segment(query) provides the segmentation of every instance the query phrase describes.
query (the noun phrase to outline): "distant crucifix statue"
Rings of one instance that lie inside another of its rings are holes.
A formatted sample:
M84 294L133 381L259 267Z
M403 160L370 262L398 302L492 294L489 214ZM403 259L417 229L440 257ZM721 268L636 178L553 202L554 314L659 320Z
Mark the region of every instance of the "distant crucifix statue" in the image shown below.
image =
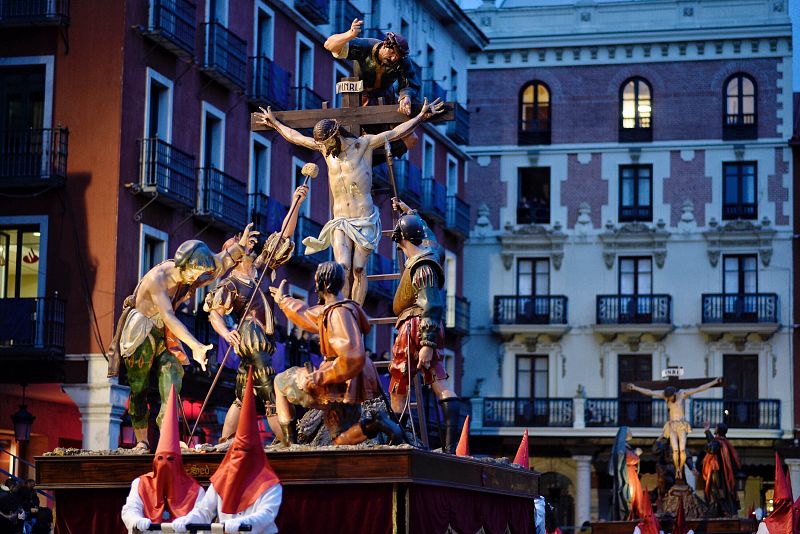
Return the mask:
M686 449L687 434L691 432L691 427L685 416L685 399L695 394L716 386L721 386L723 380L719 377L707 382L703 379L684 379L680 380L674 375L670 375L670 380L653 381L622 384L623 391L633 391L656 398L665 399L668 412L668 419L663 428L664 437L669 438L676 472L676 479L683 479L683 468L687 460Z

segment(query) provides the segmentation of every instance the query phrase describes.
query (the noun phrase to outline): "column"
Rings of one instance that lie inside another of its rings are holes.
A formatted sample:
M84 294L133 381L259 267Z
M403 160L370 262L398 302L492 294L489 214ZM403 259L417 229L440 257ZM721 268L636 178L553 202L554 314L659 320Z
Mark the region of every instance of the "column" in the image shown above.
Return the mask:
M573 455L572 458L576 464L576 484L575 515L575 526L581 526L583 522L591 520L591 462L592 456L588 455Z
M574 413L573 422L573 428L578 428L580 429L585 428L585 410L586 398L582 396L577 396L573 398L573 415Z
M483 420L484 398L480 397L475 397L470 399L471 407L471 411L470 432L482 429L483 425Z
M800 496L800 458L786 458L785 461L788 467L792 490L794 495Z
M87 355L67 355L67 359L88 361L87 384L64 384L63 389L71 398L80 410L81 416L83 440L83 448L93 450L105 450L116 449L119 445L120 428L122 417L125 411L130 389L126 386L119 386L116 378L107 378L107 363L102 354L91 354Z

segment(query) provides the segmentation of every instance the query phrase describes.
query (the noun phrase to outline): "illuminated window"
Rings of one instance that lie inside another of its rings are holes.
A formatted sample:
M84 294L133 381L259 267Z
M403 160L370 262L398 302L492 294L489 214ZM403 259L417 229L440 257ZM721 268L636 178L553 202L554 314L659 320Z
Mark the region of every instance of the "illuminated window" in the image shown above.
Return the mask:
M723 129L723 139L757 139L756 86L754 80L746 74L738 73L729 78L725 85L725 105Z
M551 144L551 120L550 91L544 83L535 80L523 87L520 96L520 120L518 144L522 145L543 144Z
M621 111L620 122L620 142L652 141L652 90L648 82L641 78L631 78L622 85L620 93L620 107Z

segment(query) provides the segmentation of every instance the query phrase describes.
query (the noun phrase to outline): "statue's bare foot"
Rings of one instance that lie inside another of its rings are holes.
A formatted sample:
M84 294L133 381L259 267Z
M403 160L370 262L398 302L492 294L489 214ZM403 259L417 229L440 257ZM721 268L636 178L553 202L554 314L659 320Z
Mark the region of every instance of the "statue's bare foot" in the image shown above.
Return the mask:
M144 440L140 440L136 445L134 448L135 451L139 451L147 453L150 452L150 446L148 442Z
M214 451L219 452L226 452L230 447L233 441L233 439L228 439L224 441L223 441L215 446L214 447Z

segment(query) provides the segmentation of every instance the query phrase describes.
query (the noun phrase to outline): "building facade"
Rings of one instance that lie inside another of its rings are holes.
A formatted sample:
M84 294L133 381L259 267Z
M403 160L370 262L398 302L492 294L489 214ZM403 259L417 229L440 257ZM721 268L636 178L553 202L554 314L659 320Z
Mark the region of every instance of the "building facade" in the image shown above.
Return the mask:
M472 131L467 192L474 224L466 250L465 294L472 304L470 338L465 350L464 395L472 395L472 434L483 449L513 454L525 427L530 430L532 466L543 472L542 491L558 504L563 525L609 517L611 479L607 473L611 443L620 425L632 427L635 443L643 449L643 481L655 487L654 458L649 449L665 423L665 402L621 390L621 383L659 379L668 367L682 367L685 378L724 377L726 385L693 396L687 408L690 453L702 457L704 423L725 423L745 462L742 507L763 506L771 493L760 492L761 482L771 483L774 447L794 455L792 240L792 113L791 30L785 1L753 2L549 2L506 0L497 6L488 1L468 13L491 40L484 51L470 55L468 90ZM790 460L794 484L799 484L797 461Z
M304 203L296 234L297 254L276 276L289 279L294 296L313 297L313 270L329 255L302 256L301 238L318 233L330 212L327 178L320 154L288 144L275 133L250 131L250 114L262 106L280 110L320 109L325 101L336 108L335 82L352 73L348 64L334 59L322 46L328 34L346 30L354 18L366 18L373 36L406 23L415 58L425 50L424 90L455 98L463 110L458 123L419 128L420 143L397 166L401 197L424 214L448 252L448 352L453 375L460 366L461 335L466 334L469 308L461 293L461 249L468 230L469 207L463 199L469 122L465 110L468 53L482 48L486 38L463 12L446 1L411 3L402 7L341 0L251 1L144 0L126 3L92 2L0 3L0 199L0 296L2 379L5 398L0 426L2 449L21 453L8 422L25 384L35 420L27 458L60 445L113 449L120 441L120 424L126 420L127 387L106 378L106 352L124 301L145 271L170 257L185 239L202 239L215 250L252 220L263 235L278 230L305 162L317 162L322 169ZM222 386L199 427L209 441L218 437L220 419L232 398L232 370L223 373ZM192 366L184 378L183 397L188 419L194 418L212 379ZM178 311L196 338L219 345L202 310L202 294ZM371 316L390 316L391 282L371 283L366 308ZM390 186L385 167L376 168L373 194L382 211L384 228L391 228ZM369 274L387 274L396 269L389 239L384 239L368 267ZM366 340L374 351L388 350L393 332L384 326ZM286 361L284 343L292 329L280 315L278 361Z

